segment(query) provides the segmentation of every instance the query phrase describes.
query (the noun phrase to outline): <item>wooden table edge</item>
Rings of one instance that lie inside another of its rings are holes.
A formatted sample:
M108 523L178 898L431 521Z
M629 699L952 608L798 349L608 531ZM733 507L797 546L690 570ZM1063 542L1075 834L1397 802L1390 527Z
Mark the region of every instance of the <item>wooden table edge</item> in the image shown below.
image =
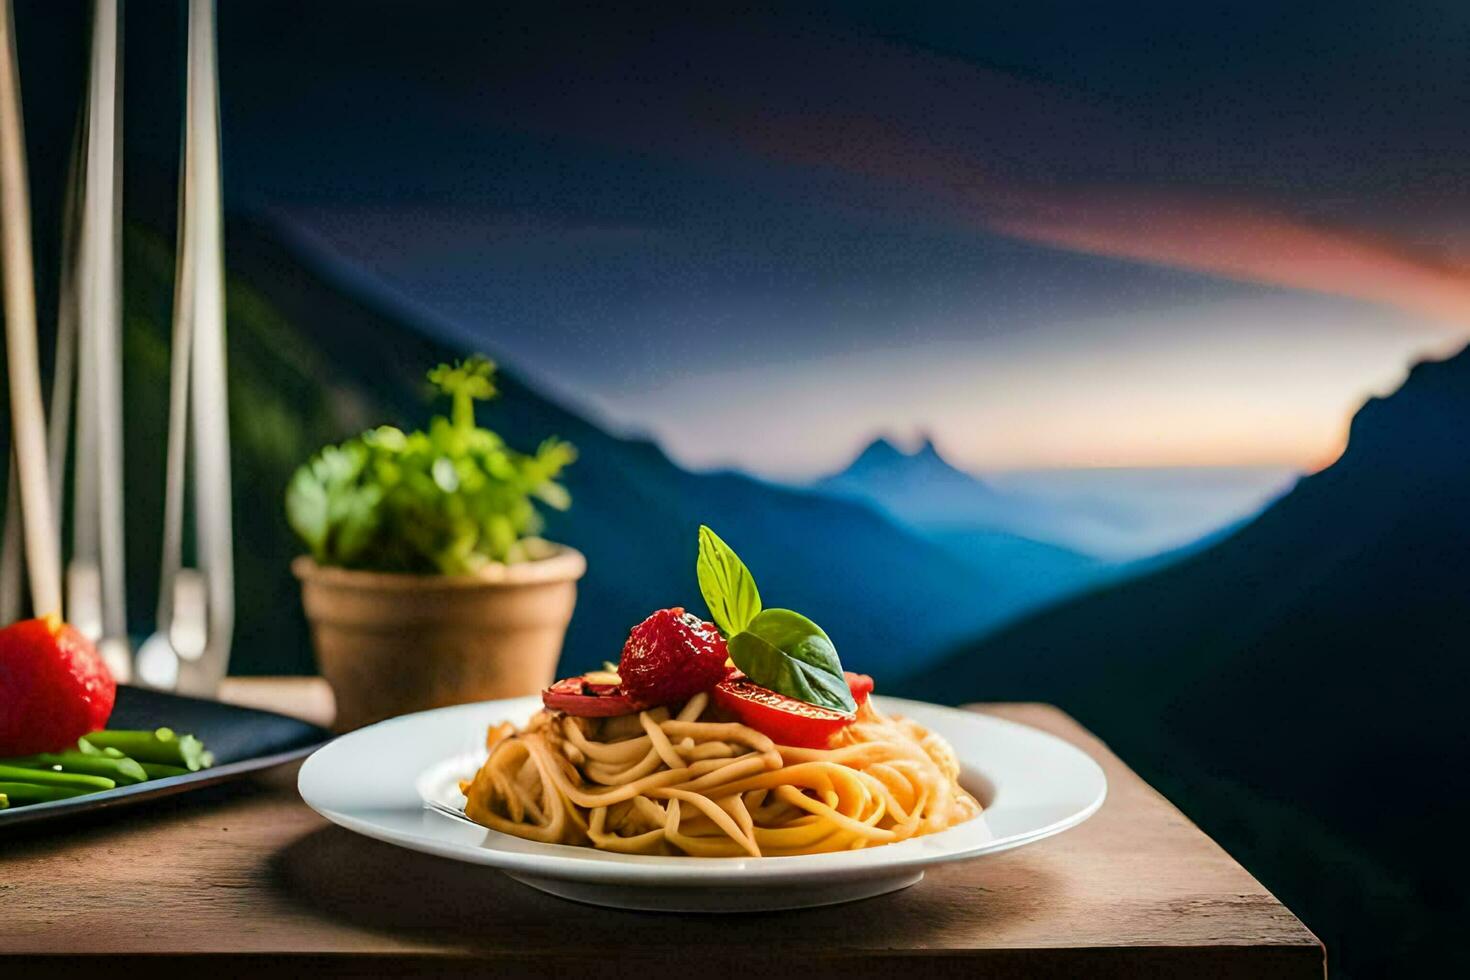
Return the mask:
M893 977L895 970L921 970L924 977L970 977L982 972L987 978L1085 976L1099 980L1153 976L1207 977L1217 980L1326 976L1325 960L1311 946L1242 944L1182 945L1095 945L880 951L854 948L817 952L801 950L799 963L777 950L744 956L736 963L720 963L692 956L687 964L678 952L613 950L600 976L648 976L650 971L666 972L687 966L697 968L701 980L730 976L749 980L753 972L782 976L798 973L805 978ZM565 977L589 971L586 956L550 949L442 949L390 951L302 950L287 952L235 951L171 951L112 953L0 954L0 963L26 977L74 975L78 969L102 969L109 975L127 970L163 970L165 975L196 975L208 970L212 980L238 975L257 977L274 967L313 977L364 976L502 976L511 968L516 976Z
M1156 803L1168 808L1179 819L1194 824L1179 808L1140 777L1100 738L1059 707L1045 702L979 702L962 705L963 709L1018 722L1047 732L1077 747L1096 761L1108 775L1111 789L1126 783L1142 788ZM329 726L334 710L331 690L322 678L242 677L228 679L221 693L222 699L250 706L271 709ZM1269 945L1242 943L1235 946L1224 944L1198 949L1233 949L1237 955L1241 947L1271 950L1288 949L1298 950L1316 958L1325 971L1326 955L1325 944L1272 894L1272 899L1295 920L1298 930L1295 941ZM1161 945L1161 949L1183 949L1192 947ZM1068 949L1088 949L1108 947L1056 947Z
M1278 936L1236 941L1051 944L923 949L842 947L801 951L801 971L807 975L891 975L894 968L922 969L925 976L971 975L980 970L991 976L1131 976L1140 974L1234 977L1278 976L1291 978L1325 974L1325 952L1319 939L1277 901L1281 913L1293 921ZM467 974L521 974L559 976L586 971L586 951L564 951L541 942L493 949L469 946L416 949L368 950L316 947L310 941L291 951L256 951L227 949L80 953L33 951L6 956L0 941L0 962L33 975L59 975L87 967L161 969L167 974L208 971L219 976L257 976L264 970L285 968L325 976ZM1112 786L1149 794L1188 824L1188 818L1129 769L1106 745L1059 708L1039 703L998 703L965 706L1001 718L1020 721L1074 744L1105 768ZM779 948L757 952L725 967L698 958L698 950L663 949L621 952L609 958L609 974L617 976L698 964L702 979L726 975L748 977L752 968L784 975L796 966ZM233 680L224 699L321 720L331 696L319 679L262 678Z

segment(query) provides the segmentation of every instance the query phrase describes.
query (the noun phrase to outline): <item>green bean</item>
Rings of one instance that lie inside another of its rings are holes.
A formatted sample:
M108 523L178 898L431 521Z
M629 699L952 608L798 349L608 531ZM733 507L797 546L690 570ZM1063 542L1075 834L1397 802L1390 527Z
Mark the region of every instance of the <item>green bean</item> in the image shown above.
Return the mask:
M102 776L77 773L58 772L49 768L38 768L0 764L0 780L48 786L82 788L89 792L116 788L116 783L113 779Z
M48 753L21 758L0 760L0 764L27 768L58 769L63 772L81 773L111 778L119 785L127 785L146 781L148 777L142 766L135 761L119 754L115 757L110 755L90 754L79 751L70 751L58 753Z
M103 756L116 759L126 758L125 754L114 748L102 749L94 746L83 737L79 739L76 750L85 755L92 756Z
M72 798L98 792L98 789L78 786L42 785L30 783L0 781L0 796L6 797L7 805L21 806L30 803L41 803Z
M204 746L194 735L178 735L170 728L160 728L153 731L137 731L105 730L88 734L85 738L92 746L104 750L112 748L141 763L151 763L182 767L190 771L196 771L204 767Z

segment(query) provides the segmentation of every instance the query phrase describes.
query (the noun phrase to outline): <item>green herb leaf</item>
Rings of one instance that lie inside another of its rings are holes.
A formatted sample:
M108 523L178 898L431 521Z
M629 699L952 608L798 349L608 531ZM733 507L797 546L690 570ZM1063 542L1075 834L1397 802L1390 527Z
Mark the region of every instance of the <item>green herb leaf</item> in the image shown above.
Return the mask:
M488 400L498 394L492 377L496 367L494 362L482 355L475 355L453 365L441 364L428 373L428 380L444 393L450 396L453 402L452 417L455 428L463 433L469 433L475 426L473 403L477 400Z
M385 425L339 445L325 447L295 473L285 495L287 521L320 564L396 572L470 574L490 563L528 560L524 542L542 529L538 505L561 510L570 506L570 496L557 479L577 455L571 445L549 438L532 455L515 451L493 432L475 423L475 403L495 395L493 362L477 355L455 365L441 365L429 374L435 386L452 399L451 417L435 416L424 430L407 432Z
M730 637L728 644L731 660L755 683L806 703L841 711L856 712L856 705L846 681L835 647L825 632L816 624L802 615L786 609L766 609L755 616L744 630Z
M327 539L329 531L329 504L327 488L313 473L310 467L303 465L297 469L291 480L286 496L286 511L289 524L317 560L324 560L327 555Z
M707 526L701 524L696 569L699 586L715 623L727 637L732 637L746 628L762 610L761 599L753 577L736 553Z

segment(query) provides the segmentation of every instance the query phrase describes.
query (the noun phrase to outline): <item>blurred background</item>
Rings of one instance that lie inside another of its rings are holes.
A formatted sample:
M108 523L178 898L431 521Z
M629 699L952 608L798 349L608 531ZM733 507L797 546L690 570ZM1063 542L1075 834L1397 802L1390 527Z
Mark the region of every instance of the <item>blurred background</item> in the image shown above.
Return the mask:
M884 690L938 701L1042 699L1070 710L1235 855L1324 939L1342 976L1466 964L1448 940L1470 910L1456 833L1470 815L1465 779L1470 502L1470 264L1470 8L1448 2L942 5L850 3L740 12L321 1L221 3L219 21L238 604L234 673L313 671L280 498L292 469L318 447L379 423L418 424L431 412L422 372L435 362L479 349L502 364L504 393L481 416L519 447L558 434L582 451L567 480L575 504L547 527L590 559L563 660L564 674L615 659L628 627L658 605L699 604L692 573L696 525L711 523L757 573L763 593L822 622L849 666L872 672ZM130 609L152 610L158 562L184 34L177 4L130 5L124 70L125 360ZM84 3L22 0L16 4L44 325L54 323L64 174L86 67Z

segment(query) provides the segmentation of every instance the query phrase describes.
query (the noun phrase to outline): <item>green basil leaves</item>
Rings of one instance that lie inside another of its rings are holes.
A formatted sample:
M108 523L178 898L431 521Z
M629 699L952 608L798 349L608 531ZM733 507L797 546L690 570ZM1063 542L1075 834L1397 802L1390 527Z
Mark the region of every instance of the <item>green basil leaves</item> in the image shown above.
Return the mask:
M728 638L738 634L762 611L761 598L753 577L745 565L732 549L707 526L700 525L696 570L699 586L716 625Z
M476 424L475 402L495 395L494 363L478 355L452 365L442 365L430 372L430 380L453 401L450 417L435 416L424 430L408 432L384 425L337 446L328 446L295 472L284 500L289 523L319 564L393 572L471 575L491 562L529 561L535 550L530 540L542 526L537 502L559 510L570 505L570 497L557 478L576 457L571 445L548 439L532 455L514 451L494 432Z
M783 694L817 706L848 712L856 712L856 704L845 678L835 647L825 632L810 619L787 609L767 609L756 616L745 630L730 637L728 643L731 660L754 682Z
M764 609L752 574L734 551L707 526L700 526L696 570L700 589L716 624L727 637L729 653L736 666L755 683L792 698L834 710L853 712L857 709L833 643L819 625L796 612L784 609Z

